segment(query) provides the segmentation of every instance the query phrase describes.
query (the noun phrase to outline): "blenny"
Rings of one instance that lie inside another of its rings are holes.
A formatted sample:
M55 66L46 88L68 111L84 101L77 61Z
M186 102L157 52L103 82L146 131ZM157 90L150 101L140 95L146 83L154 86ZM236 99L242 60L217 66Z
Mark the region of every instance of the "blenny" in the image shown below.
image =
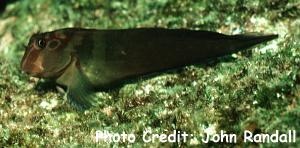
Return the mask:
M277 38L277 35L228 35L207 31L199 31L184 29L143 28L131 29L107 30L86 29L78 28L66 28L49 32L34 34L27 45L26 50L21 62L21 69L25 72L34 77L43 78L50 78L55 80L59 84L67 87L67 98L77 107L83 109L87 109L98 102L94 94L97 91L110 89L123 84L129 80L135 79L142 76L177 68L193 64L202 63L208 60L233 53L250 47L257 44Z

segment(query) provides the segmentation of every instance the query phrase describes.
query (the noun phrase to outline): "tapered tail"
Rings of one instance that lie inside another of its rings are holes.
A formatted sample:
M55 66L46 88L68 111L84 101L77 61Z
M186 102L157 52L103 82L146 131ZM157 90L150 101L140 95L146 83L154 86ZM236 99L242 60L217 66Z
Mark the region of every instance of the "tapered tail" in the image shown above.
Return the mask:
M277 34L265 35L248 35L244 34L242 35L236 35L230 36L234 41L236 43L233 43L234 47L234 48L230 49L234 51L231 52L234 52L238 50L241 50L246 49L252 46L262 43L272 40L276 38L278 38L278 36Z

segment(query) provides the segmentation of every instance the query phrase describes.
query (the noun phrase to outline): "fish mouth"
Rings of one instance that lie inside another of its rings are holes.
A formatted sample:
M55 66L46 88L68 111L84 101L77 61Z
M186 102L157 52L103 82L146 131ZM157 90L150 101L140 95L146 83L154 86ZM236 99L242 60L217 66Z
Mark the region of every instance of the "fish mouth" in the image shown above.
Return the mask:
M21 68L25 73L34 77L40 77L44 70L44 69L41 65L36 63L33 63L29 62L31 63L24 62L21 67Z
M27 74L33 77L42 78L55 78L60 76L69 66L72 62L73 61L73 57L70 55L69 59L64 65L59 68L55 68L49 69L44 68L40 62L38 62L39 60L35 62L25 62L21 65L21 69Z

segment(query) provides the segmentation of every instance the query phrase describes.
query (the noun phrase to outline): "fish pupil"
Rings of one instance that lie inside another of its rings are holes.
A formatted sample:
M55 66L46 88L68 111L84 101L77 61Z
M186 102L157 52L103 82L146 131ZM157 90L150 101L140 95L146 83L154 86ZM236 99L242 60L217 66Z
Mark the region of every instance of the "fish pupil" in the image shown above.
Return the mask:
M46 46L46 41L43 39L39 39L38 42L38 47L43 48Z

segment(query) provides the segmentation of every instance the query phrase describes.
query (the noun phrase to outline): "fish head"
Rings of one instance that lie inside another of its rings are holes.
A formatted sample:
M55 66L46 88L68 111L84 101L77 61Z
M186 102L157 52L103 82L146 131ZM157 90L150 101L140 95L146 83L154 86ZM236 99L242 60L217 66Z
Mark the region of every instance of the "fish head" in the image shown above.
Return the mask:
M72 53L68 49L69 41L68 36L64 35L64 32L50 32L34 34L30 39L28 44L25 48L25 52L23 57L21 61L21 69L28 74L34 77L45 78L52 78L60 76L72 61Z

